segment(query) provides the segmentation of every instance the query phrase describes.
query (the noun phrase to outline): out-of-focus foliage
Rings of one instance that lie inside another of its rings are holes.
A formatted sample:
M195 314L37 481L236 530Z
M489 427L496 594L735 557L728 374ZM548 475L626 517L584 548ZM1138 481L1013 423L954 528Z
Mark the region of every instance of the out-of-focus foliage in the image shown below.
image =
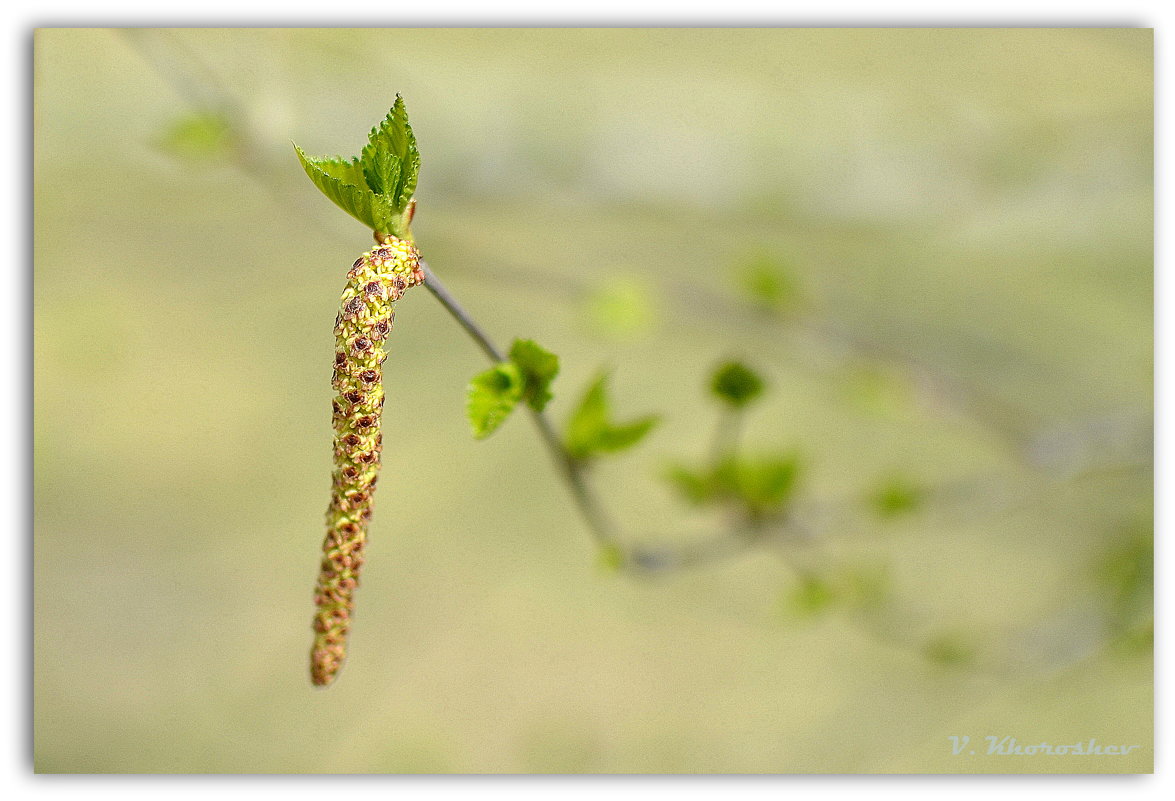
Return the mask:
M750 304L765 312L776 315L784 315L796 311L803 303L800 281L795 267L781 257L774 254L760 253L749 259L737 270L737 287Z
M711 380L711 390L718 399L735 408L741 408L751 403L763 392L765 385L760 375L742 362L728 362L719 367L714 373Z
M591 382L568 421L565 434L565 442L568 453L575 459L586 460L606 454L622 451L635 446L653 429L659 419L655 414L620 423L613 420L607 388L608 373L601 373Z
M836 601L837 595L833 587L825 580L815 575L805 574L800 579L793 591L788 594L785 601L786 612L803 617L816 615L830 608Z
M737 428L730 427L740 421L736 416L762 397L767 385L760 374L742 361L725 361L710 374L709 387L712 398L717 400L724 416L718 422L718 437L710 455L709 463L701 467L691 467L681 463L671 464L664 472L665 477L687 503L697 506L722 508L734 514L738 523L758 526L769 520L782 518L793 495L799 470L799 459L795 454L769 453L747 455L740 452Z
M893 476L882 481L867 499L880 518L895 518L916 511L924 500L924 491L917 483L904 476Z
M952 632L937 635L931 638L924 646L924 653L931 661L946 667L961 667L973 661L975 657L974 646L968 642L965 636L957 633Z
M799 472L799 459L794 456L769 455L765 456L730 456L707 468L692 469L683 465L672 465L665 475L686 501L699 506L718 505L737 511L750 520L758 522L783 515L793 494Z
M180 160L193 163L222 164L231 158L237 145L237 137L227 116L219 113L199 111L182 115L168 125L158 140L158 146L164 152Z
M785 590L783 597L783 610L786 618L815 618L826 612L838 609L850 612L869 612L877 610L887 600L890 588L888 571L876 565L859 564L824 569L820 574L809 571L800 574L796 582Z
M592 330L607 339L623 342L636 339L649 333L655 324L658 316L656 301L646 283L631 277L613 277L602 282L591 292L586 303L586 314Z
M1154 592L1154 555L1153 518L1141 522L1134 522L1121 528L1121 534L1096 562L1095 577L1103 592L1111 628L1118 643L1127 650L1141 650L1153 642Z

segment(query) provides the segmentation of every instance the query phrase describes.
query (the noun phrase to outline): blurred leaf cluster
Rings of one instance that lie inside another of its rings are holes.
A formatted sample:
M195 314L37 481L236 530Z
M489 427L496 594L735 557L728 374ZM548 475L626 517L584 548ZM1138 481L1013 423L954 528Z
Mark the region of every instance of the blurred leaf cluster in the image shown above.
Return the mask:
M795 267L790 261L777 254L766 252L761 252L748 257L737 271L738 289L741 295L748 303L761 312L776 316L786 316L799 310L803 305L803 296Z
M1101 554L1095 565L1095 579L1102 592L1110 628L1116 645L1124 650L1147 650L1153 642L1154 552L1153 521L1135 521L1123 527L1117 541Z
M798 455L783 452L749 455L738 453L738 423L746 409L763 396L767 384L757 371L740 361L728 361L717 367L709 378L710 395L719 403L720 413L714 450L706 463L696 466L679 463L671 464L663 474L682 499L693 506L725 508L744 522L756 525L784 515L795 490L800 471Z
M900 475L884 478L868 497L868 504L880 519L893 519L916 511L923 505L925 498L925 489L910 478Z
M632 277L611 277L603 282L587 296L584 308L585 316L592 332L608 340L619 341L633 340L649 332L657 322L658 310L652 291L644 282Z
M783 515L794 492L799 472L798 457L787 455L768 455L759 457L739 456L727 456L715 464L694 469L680 464L671 465L664 475L685 501L698 506L724 506L741 512L747 520L758 522Z
M222 164L230 162L239 144L238 136L226 114L209 111L199 111L186 114L175 119L161 132L156 141L157 147L163 152L183 162L191 164Z

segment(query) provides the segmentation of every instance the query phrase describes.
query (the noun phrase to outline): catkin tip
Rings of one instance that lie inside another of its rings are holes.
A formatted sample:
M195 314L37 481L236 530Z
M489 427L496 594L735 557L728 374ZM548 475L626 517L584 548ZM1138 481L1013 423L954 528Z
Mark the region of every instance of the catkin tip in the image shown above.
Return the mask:
M321 661L323 655L317 652L312 652L311 659L311 681L314 686L323 687L329 686L333 681L340 667L338 663L327 664Z

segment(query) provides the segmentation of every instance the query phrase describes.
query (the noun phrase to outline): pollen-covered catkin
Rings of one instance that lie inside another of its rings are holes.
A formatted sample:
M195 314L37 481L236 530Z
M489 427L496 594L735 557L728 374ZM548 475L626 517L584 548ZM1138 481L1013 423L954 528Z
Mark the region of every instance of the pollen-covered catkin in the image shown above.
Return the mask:
M391 237L381 237L381 244L355 261L348 277L335 327L336 343L333 380L334 467L331 500L326 517L327 530L315 598L317 610L314 620L315 639L311 655L311 678L314 685L330 685L345 658L348 630L373 507L373 494L378 478L382 448L381 417L383 405L382 366L386 356L384 344L394 322L394 304L408 288L424 281L417 250L411 243Z

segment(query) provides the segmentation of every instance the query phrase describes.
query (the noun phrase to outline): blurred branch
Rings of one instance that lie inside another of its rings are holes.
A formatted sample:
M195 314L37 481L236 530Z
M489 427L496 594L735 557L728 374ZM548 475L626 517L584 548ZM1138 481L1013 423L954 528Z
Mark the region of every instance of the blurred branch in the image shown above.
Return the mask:
M745 411L741 408L731 408L724 406L716 425L712 442L710 457L713 464L721 462L723 458L734 453L737 449L740 437L745 420Z
M230 115L234 121L245 120L242 104L238 103L213 71L173 32L163 29L137 28L123 28L118 30L144 58L162 79L169 84L193 107L203 110L216 110Z

